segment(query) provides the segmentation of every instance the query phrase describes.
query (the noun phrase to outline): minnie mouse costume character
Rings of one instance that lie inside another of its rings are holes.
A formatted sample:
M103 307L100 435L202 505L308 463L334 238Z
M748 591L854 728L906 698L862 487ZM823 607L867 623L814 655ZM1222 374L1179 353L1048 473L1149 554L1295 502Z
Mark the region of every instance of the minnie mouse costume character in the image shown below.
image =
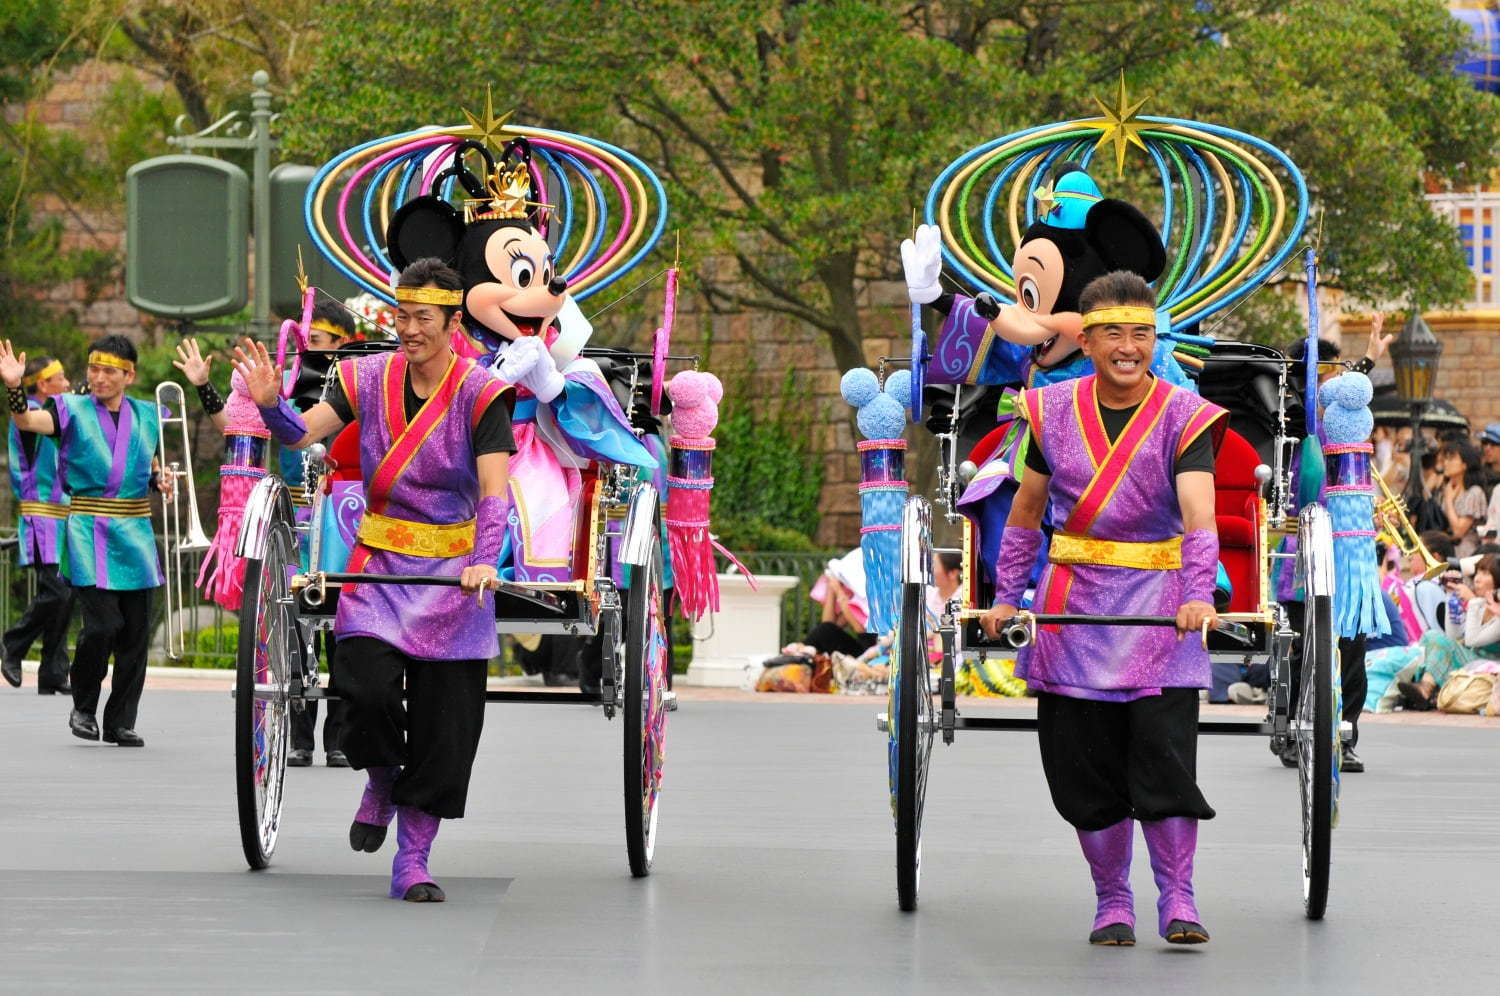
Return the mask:
M506 144L498 165L483 144L466 140L454 150L451 166L435 175L429 189L437 191L448 178L458 181L470 195L462 211L431 193L408 202L393 217L387 232L387 250L398 267L421 257L436 257L455 267L463 283L463 327L454 337L454 351L477 360L501 381L517 388L513 427L517 449L510 461L510 504L500 564L502 575L521 582L572 581L578 572L572 562L574 527L582 494L581 469L596 459L654 470L659 465L636 436L595 361L579 356L593 329L566 292L568 282L556 273L552 250L545 236L545 205L531 200L531 147L523 137ZM465 153L477 153L487 168L483 181L464 166Z
M1035 388L1091 374L1094 367L1081 350L1082 322L1078 297L1088 282L1111 271L1128 270L1151 282L1162 274L1166 255L1158 229L1137 208L1123 201L1104 198L1094 180L1076 164L1061 165L1051 184L1038 187L1033 196L1037 219L1026 229L1013 256L1016 302L1003 305L987 292L974 297L941 291L941 233L936 225L923 225L900 247L911 302L929 305L945 316L928 369L927 382L938 384L1018 385ZM981 466L960 499L961 510L975 522L980 537L979 556L988 577L994 577L1001 535L1022 474L1028 435L1015 407L1017 391L1007 390L1000 404L997 427L975 452ZM1172 341L1159 334L1150 369L1165 382L1194 389L1193 383L1172 354ZM1045 544L1038 557L1037 570L1047 562ZM1162 312L1158 317L1159 332L1164 328Z

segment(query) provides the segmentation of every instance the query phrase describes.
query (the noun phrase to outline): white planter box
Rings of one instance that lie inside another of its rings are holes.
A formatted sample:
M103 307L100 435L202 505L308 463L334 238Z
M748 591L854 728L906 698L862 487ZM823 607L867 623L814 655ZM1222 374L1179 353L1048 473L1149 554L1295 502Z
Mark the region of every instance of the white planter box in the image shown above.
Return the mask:
M688 685L738 687L745 683L748 669L758 676L763 659L780 653L782 595L799 581L797 577L782 575L757 575L758 590L752 590L742 574L719 574L720 608L718 613L706 616L695 625L693 661L681 681Z

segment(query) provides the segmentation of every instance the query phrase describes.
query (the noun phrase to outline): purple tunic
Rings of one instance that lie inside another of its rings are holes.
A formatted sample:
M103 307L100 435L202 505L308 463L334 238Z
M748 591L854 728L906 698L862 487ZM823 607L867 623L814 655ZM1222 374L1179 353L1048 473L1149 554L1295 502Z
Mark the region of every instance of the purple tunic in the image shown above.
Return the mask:
M1048 492L1059 533L1094 539L1139 544L1174 540L1184 533L1174 474L1175 461L1191 441L1225 417L1225 412L1194 394L1156 379L1152 390L1115 442L1110 443L1096 405L1095 375L1026 392L1020 406L1052 469ZM1210 687L1209 658L1199 638L1180 639L1172 627L1039 626L1035 645L1019 655L1015 673L1033 688L1078 698L1121 702L1159 692L1162 687ZM1034 604L1037 612L1174 616L1185 599L1183 571L1087 563L1061 564L1054 561L1044 571Z
M404 409L406 362L400 353L380 353L340 362L339 376L360 428L361 470L371 513L420 525L459 524L474 519L480 495L471 431L486 407L500 396L501 386L470 360L456 356L438 387L407 425ZM362 584L345 588L340 596L334 631L340 637L364 635L385 641L411 657L428 660L486 660L498 654L493 595L486 591L478 601L454 588ZM419 556L357 544L350 557L349 571L401 575L459 576L472 557L469 550L450 556Z

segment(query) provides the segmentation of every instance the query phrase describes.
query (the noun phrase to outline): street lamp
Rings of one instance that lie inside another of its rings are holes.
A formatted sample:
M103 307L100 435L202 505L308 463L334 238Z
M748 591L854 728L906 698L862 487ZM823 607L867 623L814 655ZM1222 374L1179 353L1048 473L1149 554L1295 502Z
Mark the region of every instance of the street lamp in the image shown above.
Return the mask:
M1390 347L1397 397L1410 404L1412 428L1409 471L1406 492L1407 507L1414 510L1423 496L1421 462L1423 440L1421 423L1425 409L1432 396L1432 391L1443 346L1423 319L1419 308L1414 307L1400 335Z

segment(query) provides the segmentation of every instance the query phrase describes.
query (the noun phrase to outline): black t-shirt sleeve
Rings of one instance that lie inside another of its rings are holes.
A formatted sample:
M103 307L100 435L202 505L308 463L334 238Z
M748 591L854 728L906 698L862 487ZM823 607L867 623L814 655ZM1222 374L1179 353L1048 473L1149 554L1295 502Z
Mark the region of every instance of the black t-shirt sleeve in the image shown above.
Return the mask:
M1051 469L1042 451L1036 436L1032 434L1028 442L1024 460L1025 468L1030 471L1051 477Z
M328 388L324 401L332 407L335 413L345 425L356 421L356 416L349 402L341 381L335 377Z
M510 408L505 395L494 399L485 410L472 434L473 450L476 456L499 452L512 453L517 449L513 435Z
M42 410L50 416L53 436L59 436L61 431L56 398L49 398L43 406ZM23 441L30 439L33 447L28 451L28 457L34 457L35 448L34 434L22 432Z
M1212 474L1215 470L1215 457L1211 438L1212 434L1211 430L1203 430L1177 459L1174 473L1179 474L1187 472L1201 471Z

